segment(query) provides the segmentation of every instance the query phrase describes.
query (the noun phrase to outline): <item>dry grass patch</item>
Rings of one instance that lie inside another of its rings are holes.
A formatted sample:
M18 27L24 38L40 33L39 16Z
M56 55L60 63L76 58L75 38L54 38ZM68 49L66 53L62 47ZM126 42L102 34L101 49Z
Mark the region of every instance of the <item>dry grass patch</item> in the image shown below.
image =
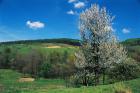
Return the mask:
M48 48L61 48L61 46L47 46L49 47L45 47Z
M3 92L4 88L4 87L1 83L0 85L0 93Z
M32 78L21 78L17 81L22 82L32 82L36 79Z
M115 93L132 93L131 89L128 87L126 87L123 83L119 83L114 85L114 89Z

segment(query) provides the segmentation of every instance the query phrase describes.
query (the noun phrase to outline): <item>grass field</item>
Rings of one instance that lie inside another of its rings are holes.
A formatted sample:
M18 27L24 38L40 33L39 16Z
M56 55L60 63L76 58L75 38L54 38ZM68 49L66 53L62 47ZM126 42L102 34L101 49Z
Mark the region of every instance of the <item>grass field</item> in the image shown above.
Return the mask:
M137 79L129 81L122 82L108 85L101 85L94 87L89 87L71 88L66 88L65 85L65 81L61 79L44 79L42 78L34 80L36 81L30 82L20 82L18 81L23 75L15 71L11 70L1 69L0 72L0 83L1 91L0 93L115 93L115 90L128 90L133 92L132 93L140 93L140 79ZM131 93L131 92L125 92L127 93Z
M14 51L16 51L20 53L28 53L32 50L34 49L39 50L39 51L44 53L47 54L54 51L61 53L65 52L66 51L69 53L74 53L78 48L78 47L70 45L58 43L39 43L35 44L19 44L7 45L9 46L5 45L1 45L0 47L0 51L4 50L5 47L7 47L13 50ZM55 48L49 48L51 47L55 47L53 46L58 46Z

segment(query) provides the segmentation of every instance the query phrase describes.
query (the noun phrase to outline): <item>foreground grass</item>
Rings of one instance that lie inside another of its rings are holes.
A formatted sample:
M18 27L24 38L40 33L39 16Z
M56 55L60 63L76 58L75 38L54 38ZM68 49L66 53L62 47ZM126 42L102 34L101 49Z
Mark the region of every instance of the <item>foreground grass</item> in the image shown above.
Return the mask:
M32 82L20 82L18 81L22 76L23 75L15 71L2 69L0 71L0 93L115 93L117 89L119 92L120 90L129 91L123 93L140 93L140 79L137 79L129 81L122 82L114 84L106 85L102 85L94 87L89 87L71 88L67 88L66 89L64 80L58 79L38 79Z
M1 69L0 72L0 82L1 90L3 90L3 92L1 93L29 93L33 91L41 90L41 91L45 89L46 90L51 89L55 89L60 87L64 87L64 80L58 79L38 79L33 82L21 82L17 81L22 77L22 74L19 73L11 70L7 70Z

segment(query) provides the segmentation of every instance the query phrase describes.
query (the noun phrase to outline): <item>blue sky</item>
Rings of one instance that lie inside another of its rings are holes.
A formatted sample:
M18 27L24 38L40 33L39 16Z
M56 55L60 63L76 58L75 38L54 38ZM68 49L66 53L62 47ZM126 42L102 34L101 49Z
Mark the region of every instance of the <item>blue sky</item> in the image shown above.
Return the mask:
M79 39L80 37L78 27L78 15L81 11L86 9L87 8L92 4L96 3L100 5L101 7L105 6L112 16L115 16L113 27L115 30L117 36L120 40L124 40L128 38L140 38L140 0L0 0L0 41L19 40L35 39L56 38L70 38Z

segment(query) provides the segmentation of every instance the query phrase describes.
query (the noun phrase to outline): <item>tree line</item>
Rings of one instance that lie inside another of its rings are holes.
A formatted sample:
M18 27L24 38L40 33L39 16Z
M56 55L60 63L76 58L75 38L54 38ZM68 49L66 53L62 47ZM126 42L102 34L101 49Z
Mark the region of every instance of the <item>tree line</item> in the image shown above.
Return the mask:
M65 50L64 52L54 51L48 53L47 55L41 52L40 50L36 49L32 49L32 48L26 53L21 53L21 51L17 51L19 50L17 48L13 48L6 46L0 52L0 69L10 69L17 70L17 71L22 73L26 76L27 75L31 75L33 77L38 78L36 77L53 78L63 78L67 77L71 75L75 72L75 68L74 63L75 56L71 54L67 51Z
M41 43L60 43L67 44L75 46L80 46L80 40L74 39L64 38L61 38L57 39L45 39L31 40L25 40L13 41L1 42L0 45L6 44L4 45L15 44L28 44Z

